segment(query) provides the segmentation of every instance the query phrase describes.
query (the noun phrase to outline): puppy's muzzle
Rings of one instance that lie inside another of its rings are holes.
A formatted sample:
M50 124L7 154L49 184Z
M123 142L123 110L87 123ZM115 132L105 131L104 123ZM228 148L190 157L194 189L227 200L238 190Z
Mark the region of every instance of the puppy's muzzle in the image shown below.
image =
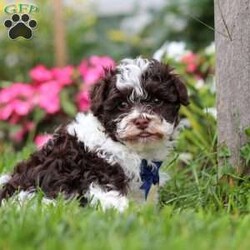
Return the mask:
M139 117L135 119L134 118L133 122L137 129L143 130L147 129L151 120L150 118L144 117Z

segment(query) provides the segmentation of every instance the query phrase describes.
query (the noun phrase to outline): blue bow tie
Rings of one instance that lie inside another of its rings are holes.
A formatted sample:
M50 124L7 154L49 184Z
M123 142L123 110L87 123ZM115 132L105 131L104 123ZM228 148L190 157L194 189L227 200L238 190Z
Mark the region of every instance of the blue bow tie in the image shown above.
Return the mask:
M153 164L148 164L147 160L143 159L141 162L140 167L140 176L141 180L143 183L140 188L140 189L144 190L145 194L145 199L146 201L149 192L152 185L153 184L155 185L159 183L159 169L162 163L162 161L152 161Z

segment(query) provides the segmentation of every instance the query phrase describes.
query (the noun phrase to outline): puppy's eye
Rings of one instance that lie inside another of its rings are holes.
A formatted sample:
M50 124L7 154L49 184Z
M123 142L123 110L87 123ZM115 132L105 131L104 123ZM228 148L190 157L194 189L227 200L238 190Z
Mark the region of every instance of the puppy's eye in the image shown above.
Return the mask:
M129 104L128 103L124 101L123 103L122 101L119 105L120 110L121 109L125 109L129 107Z
M162 104L162 100L158 99L159 98L155 98L151 101L153 101L153 103L158 105Z

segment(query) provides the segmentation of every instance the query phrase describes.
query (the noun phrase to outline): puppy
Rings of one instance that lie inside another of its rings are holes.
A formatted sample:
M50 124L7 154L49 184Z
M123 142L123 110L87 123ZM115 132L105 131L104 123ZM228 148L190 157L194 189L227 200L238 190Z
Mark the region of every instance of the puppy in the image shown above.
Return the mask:
M82 205L88 203L94 206L100 204L103 209L114 208L123 212L128 206L129 199L133 199L137 202L147 200L153 187L160 184L159 169L173 145L173 138L178 122L178 112L181 105L188 105L188 97L186 87L168 66L153 59L144 59L139 57L135 59L123 59L115 69L106 69L103 77L93 88L91 94L91 107L89 113L79 113L71 123L56 130L51 140L42 148L31 155L29 159L18 164L10 176L5 176L4 184L0 192L0 202L18 191L27 196L33 195L37 188L41 189L47 199L54 199L61 193L67 200L75 196Z

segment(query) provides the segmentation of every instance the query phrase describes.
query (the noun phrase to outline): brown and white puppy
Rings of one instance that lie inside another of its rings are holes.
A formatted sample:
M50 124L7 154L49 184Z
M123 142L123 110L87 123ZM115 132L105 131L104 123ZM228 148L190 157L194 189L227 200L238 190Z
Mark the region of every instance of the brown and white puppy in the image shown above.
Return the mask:
M186 87L168 66L153 59L143 59L139 57L135 59L125 59L113 70L107 69L104 76L94 87L91 93L91 108L89 113L79 113L73 122L56 130L51 140L42 148L31 155L29 159L18 164L11 175L2 177L2 188L0 192L0 202L18 191L20 199L32 196L37 188L43 191L47 200L56 198L60 192L66 198L77 197L83 205L88 202L92 205L100 204L103 209L112 208L122 211L127 208L129 199L133 198L137 201L146 200L152 186L160 183L159 169L162 162L168 154L173 144L173 138L178 122L178 112L181 105L188 105L188 99Z

